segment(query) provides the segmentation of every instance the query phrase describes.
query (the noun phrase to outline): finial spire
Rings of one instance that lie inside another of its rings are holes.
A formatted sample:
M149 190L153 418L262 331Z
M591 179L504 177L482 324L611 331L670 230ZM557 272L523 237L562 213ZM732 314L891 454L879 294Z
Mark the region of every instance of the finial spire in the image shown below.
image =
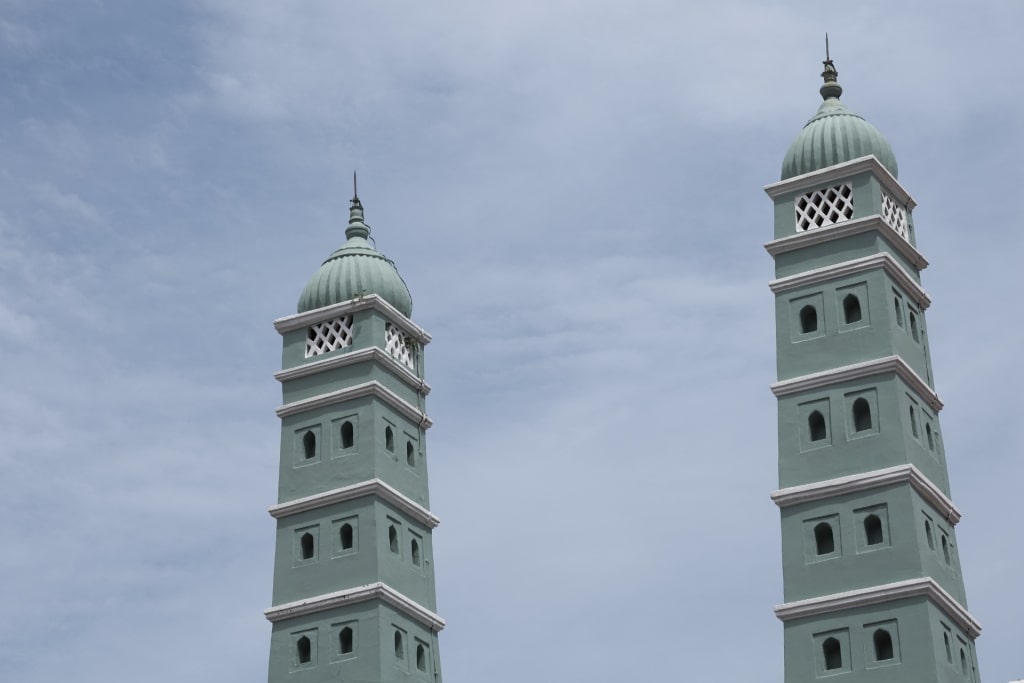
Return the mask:
M842 87L837 83L838 73L830 56L829 41L827 31L825 35L826 59L823 61L824 69L821 75L825 81L819 91L822 97L827 100L831 98L839 99L843 91Z
M358 201L357 178L357 173L355 169L353 172L353 199Z
M364 223L364 217L362 204L358 197L357 184L357 175L355 169L353 172L353 197L350 201L351 203L349 224L345 232L346 238L351 239L355 237L367 238L370 233L369 226Z

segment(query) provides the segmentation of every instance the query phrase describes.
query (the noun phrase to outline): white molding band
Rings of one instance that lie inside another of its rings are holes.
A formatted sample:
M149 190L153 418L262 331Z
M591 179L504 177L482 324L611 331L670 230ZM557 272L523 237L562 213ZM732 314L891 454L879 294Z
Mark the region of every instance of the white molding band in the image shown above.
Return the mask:
M376 600L380 600L422 624L434 632L440 632L445 626L445 619L382 582L375 583L338 591L280 605L269 608L264 611L266 618L272 623L295 617L308 615L342 606Z
M440 523L440 519L426 508L403 494L380 479L376 478L362 482L274 505L268 509L269 514L276 519L363 497L374 495L401 511L430 529L436 528Z
M770 184L764 187L764 191L773 199L789 193L794 193L821 185L828 184L870 170L894 198L911 210L916 206L916 202L897 180L878 160L873 154L846 162Z
M301 329L317 322L368 309L375 309L383 313L405 332L422 344L427 345L432 339L430 334L416 324L377 294L369 294L360 297L336 304L293 315L280 318L274 321L275 328L280 333Z
M771 385L771 390L776 397L781 397L823 388L848 381L860 379L880 374L894 373L901 379L925 402L937 413L942 410L943 404L936 394L927 384L900 356L893 355L877 359L871 360L827 370L777 382Z
M889 244L919 270L924 270L930 264L923 254L892 228L879 214L876 214L838 223L828 227L808 230L768 242L763 246L769 254L774 257L780 254L866 232L879 231Z
M406 367L381 348L374 346L307 363L291 368L275 372L273 377L282 383L358 363L369 361L376 361L385 365L409 386L417 390L421 395L426 396L431 390L431 386L418 377Z
M954 621L973 639L980 635L982 628L979 622L949 593L930 577L925 577L797 601L776 606L774 610L776 615L781 621L785 621L921 596L926 596Z
M884 469L775 490L771 495L772 500L781 508L817 501L878 488L894 484L908 483L948 522L955 526L961 520L962 514L949 497L944 493L915 466L911 464L905 464Z
M881 268L925 311L930 305L932 299L918 282L911 277L892 255L886 252L881 252L871 255L769 281L769 288L776 294L807 286L821 283Z
M432 420L423 412L393 392L378 381L374 380L339 390L286 404L277 408L276 412L279 417L285 417L322 407L362 397L371 396L382 400L414 423L426 429L432 425Z

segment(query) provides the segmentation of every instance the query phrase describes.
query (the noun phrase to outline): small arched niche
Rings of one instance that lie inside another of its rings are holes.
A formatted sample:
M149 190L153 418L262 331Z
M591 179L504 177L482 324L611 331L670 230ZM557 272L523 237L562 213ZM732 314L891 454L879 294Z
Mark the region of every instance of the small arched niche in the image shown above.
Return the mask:
M832 525L827 522L820 522L814 528L814 533L817 555L827 555L835 552L835 540Z
M816 308L812 305L805 305L799 312L801 334L807 334L818 330L818 316Z

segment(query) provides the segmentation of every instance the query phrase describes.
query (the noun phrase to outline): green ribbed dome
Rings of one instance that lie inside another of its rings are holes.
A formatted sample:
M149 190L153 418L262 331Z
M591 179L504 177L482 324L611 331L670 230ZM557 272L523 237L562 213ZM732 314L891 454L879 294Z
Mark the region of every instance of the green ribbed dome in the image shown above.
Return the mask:
M394 263L374 248L367 240L370 232L369 227L363 221L363 211L359 198L353 198L351 207L349 225L346 230L347 242L330 255L308 281L299 299L298 306L299 313L331 305L369 294L377 294L406 316L411 316L412 300L408 288L396 269Z
M786 179L873 154L894 177L898 177L898 168L895 156L889 144L877 129L862 117L852 111L838 100L843 90L836 81L837 73L828 59L823 77L827 80L820 90L824 101L814 116L808 121L787 152L782 165L781 180Z

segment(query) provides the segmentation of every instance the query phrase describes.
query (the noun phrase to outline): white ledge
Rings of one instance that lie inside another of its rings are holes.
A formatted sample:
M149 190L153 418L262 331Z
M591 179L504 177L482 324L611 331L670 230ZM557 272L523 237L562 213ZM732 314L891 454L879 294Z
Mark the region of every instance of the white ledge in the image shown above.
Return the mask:
M425 345L431 341L431 337L425 330L414 323L407 317L377 294L369 294L364 296L302 313L280 318L274 321L274 325L278 332L282 333L306 327L312 324L362 310L375 309L383 313L396 325L419 342Z
M884 251L871 255L769 281L770 288L775 294L881 268L925 311L930 305L931 300L927 293L917 281L913 279L891 254Z
M774 257L780 254L866 232L878 231L890 245L919 270L924 270L929 264L928 260L908 241L901 236L876 213L875 215L849 220L823 228L809 230L768 242L764 246L767 252Z
M916 206L916 200L903 188L895 177L880 163L874 155L869 155L846 162L770 184L764 187L765 192L773 199L791 192L796 192L849 177L867 171L871 171L896 200L911 210Z
M444 628L446 622L440 616L382 582L375 583L325 594L268 608L264 612L267 619L272 622L311 614L350 604L355 604L372 600L380 600L422 624L436 633Z
M954 621L973 639L979 636L982 629L980 624L957 600L930 577L925 577L792 602L774 607L775 615L783 621L824 614L842 610L878 604L920 596L926 596Z
M375 346L342 354L275 372L274 377L282 383L288 381L367 361L375 361L385 365L403 381L424 396L429 394L431 387L380 347Z
M267 509L271 516L278 519L292 515L367 496L374 495L388 503L430 529L436 528L440 523L440 519L426 508L403 494L383 481L375 478L370 480L274 505Z
M397 395L378 381L374 380L339 390L286 404L277 408L276 412L279 417L284 417L349 400L370 396L379 398L411 421L425 429L432 425L431 419L423 412Z
M908 483L940 514L954 526L962 519L962 514L949 497L911 463L888 468L776 490L771 495L772 500L781 508L817 501L901 483Z
M894 373L901 379L924 401L936 412L941 411L943 404L934 391L900 356L895 355L840 367L777 382L771 385L771 389L776 398L823 388L840 383L887 373Z

